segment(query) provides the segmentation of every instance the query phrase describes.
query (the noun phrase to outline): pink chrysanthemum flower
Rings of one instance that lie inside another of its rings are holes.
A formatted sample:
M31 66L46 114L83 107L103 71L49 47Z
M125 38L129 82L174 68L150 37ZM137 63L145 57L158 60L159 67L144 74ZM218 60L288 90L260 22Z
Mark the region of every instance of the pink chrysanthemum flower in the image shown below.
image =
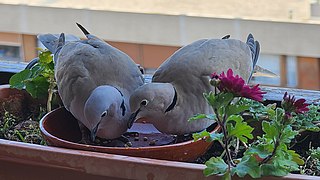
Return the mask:
M289 96L287 92L285 92L282 103L281 103L283 108L286 112L287 113L295 112L296 114L300 114L309 111L309 108L307 108L308 104L304 103L307 101L304 99L300 99L296 100L294 96Z
M215 73L211 74L211 79L217 83L212 83L210 84L215 84L219 91L232 93L237 97L243 97L258 101L262 101L263 95L267 92L262 92L260 88L259 89L259 84L254 86L255 87L250 87L246 85L244 80L238 75L234 76L233 73L232 69L228 69L227 73L226 75L223 71L219 76Z

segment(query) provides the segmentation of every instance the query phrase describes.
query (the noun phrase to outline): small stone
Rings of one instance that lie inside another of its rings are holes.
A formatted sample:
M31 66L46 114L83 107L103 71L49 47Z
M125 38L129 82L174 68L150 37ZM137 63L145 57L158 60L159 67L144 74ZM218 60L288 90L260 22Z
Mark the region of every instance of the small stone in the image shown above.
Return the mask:
M135 137L134 140L135 141L139 141L139 137Z
M143 137L143 140L146 141L148 140L148 137Z
M156 144L156 140L151 140L153 141L150 141L149 145L152 146L154 146Z
M130 142L128 142L123 146L128 147L132 147L132 143Z
M94 142L95 143L100 144L101 141L99 141L101 140L96 138Z

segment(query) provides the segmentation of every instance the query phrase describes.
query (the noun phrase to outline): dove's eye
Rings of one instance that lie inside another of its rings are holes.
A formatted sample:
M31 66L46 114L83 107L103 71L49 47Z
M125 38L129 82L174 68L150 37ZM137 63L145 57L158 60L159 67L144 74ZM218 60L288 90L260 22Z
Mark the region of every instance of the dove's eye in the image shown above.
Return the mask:
M101 115L101 117L103 117L107 115L107 111L104 111Z
M146 106L147 105L149 101L145 99L143 100L142 100L140 104L143 106Z

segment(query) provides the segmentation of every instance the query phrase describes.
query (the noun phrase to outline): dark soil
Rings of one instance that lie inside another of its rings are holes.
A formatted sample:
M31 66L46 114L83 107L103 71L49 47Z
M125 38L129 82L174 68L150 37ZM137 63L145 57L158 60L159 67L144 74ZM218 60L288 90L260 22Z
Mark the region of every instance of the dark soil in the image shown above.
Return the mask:
M0 98L0 138L3 139L39 144L44 144L44 142L41 135L40 136L39 123L40 117L45 113L40 102L41 101L34 100L29 94L24 91L10 89L10 91L6 90L1 90L0 94L3 98Z

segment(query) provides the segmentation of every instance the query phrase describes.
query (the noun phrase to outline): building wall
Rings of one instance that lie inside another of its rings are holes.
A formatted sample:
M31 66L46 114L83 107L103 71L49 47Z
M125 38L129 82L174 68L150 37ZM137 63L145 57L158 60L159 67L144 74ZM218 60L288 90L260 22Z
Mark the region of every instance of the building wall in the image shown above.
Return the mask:
M265 1L259 0L225 0L221 1L207 0L129 0L102 0L56 0L52 1L44 0L0 0L0 2L12 4L24 4L34 6L56 7L78 9L85 9L105 11L131 12L140 13L176 15L201 16L206 17L219 17L238 18L261 19L273 20L278 19L286 20L289 19L294 19L305 20L310 18L310 0L269 0Z
M320 21L280 21L266 21L231 18L200 17L183 15L173 15L151 14L105 11L101 11L84 9L75 9L40 7L21 5L8 5L0 4L0 16L4 17L0 22L0 32L8 32L35 35L41 33L58 33L63 32L77 35L82 38L84 36L76 26L75 22L81 23L92 33L108 41L170 46L182 46L202 38L220 38L227 34L236 39L245 40L248 34L252 33L255 37L262 45L262 52L268 54L279 54L295 56L320 57L320 47L318 43L320 40Z
M58 33L62 32L74 34L80 37L85 37L76 26L75 21L83 24L90 32L107 41L112 45L124 51L143 67L152 69L156 68L175 51L180 47L202 38L220 38L228 34L233 38L245 41L248 34L252 33L261 45L261 53L282 56L290 56L299 57L297 61L298 85L299 88L315 89L320 89L319 65L320 51L320 22L307 20L301 21L292 20L288 21L260 20L252 20L237 18L226 18L200 17L185 15L146 14L142 13L121 12L81 9L74 9L43 7L22 5L16 5L0 4L0 16L4 18L0 22L0 44L11 45L21 47L21 58L27 61L31 59L37 55L36 46L36 35L42 33ZM281 85L285 84L286 77L281 77ZM283 59L278 66L285 67ZM286 70L282 68L281 72L285 74ZM303 2L298 0L294 2Z

